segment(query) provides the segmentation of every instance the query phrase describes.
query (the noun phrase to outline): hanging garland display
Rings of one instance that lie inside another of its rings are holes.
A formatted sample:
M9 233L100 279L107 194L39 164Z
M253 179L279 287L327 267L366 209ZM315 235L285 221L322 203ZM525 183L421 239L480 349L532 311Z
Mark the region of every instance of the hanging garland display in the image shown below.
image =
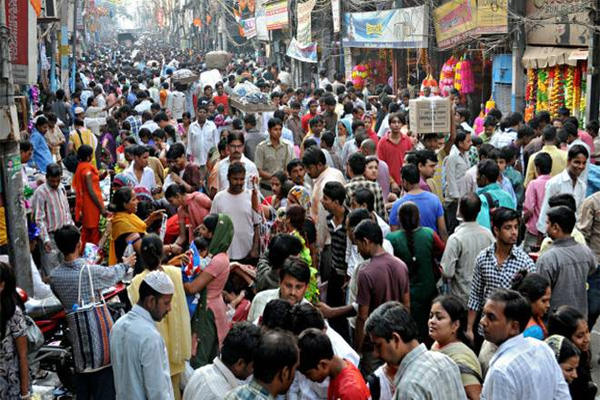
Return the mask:
M528 122L532 119L534 115L536 110L537 88L537 75L534 69L527 69L527 84L525 92L525 100L526 104L524 117L526 122Z

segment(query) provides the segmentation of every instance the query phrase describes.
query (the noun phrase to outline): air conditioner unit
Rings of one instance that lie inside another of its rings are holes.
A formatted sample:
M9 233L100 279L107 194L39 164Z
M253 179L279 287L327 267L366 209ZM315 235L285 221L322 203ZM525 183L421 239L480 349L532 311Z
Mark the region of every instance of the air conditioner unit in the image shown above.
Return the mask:
M49 19L59 19L58 11L56 5L56 0L42 0L42 12L40 16L40 18Z

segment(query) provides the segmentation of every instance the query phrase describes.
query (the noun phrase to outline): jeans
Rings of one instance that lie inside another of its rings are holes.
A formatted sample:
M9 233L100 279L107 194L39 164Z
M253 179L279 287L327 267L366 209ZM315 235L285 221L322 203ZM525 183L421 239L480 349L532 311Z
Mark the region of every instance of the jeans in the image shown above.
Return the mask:
M114 379L112 367L108 367L98 371L87 373L81 373L76 375L75 379L77 400L109 400L116 399L116 395L114 383Z

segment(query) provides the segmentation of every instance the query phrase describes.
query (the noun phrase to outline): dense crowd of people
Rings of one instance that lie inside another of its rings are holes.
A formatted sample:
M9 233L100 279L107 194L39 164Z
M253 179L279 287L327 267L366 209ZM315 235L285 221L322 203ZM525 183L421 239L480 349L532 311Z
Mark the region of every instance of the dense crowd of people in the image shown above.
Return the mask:
M20 143L35 288L34 296L55 295L68 313L120 282L126 282L130 311L116 319L110 333L110 362L99 369L76 374L76 399L521 399L594 399L597 389L591 377L590 331L600 314L600 201L596 145L600 149L597 120L584 125L564 108L554 120L546 111L525 122L518 111L505 115L492 108L477 133L465 97L452 91L453 124L451 131L418 135L409 130L409 99L431 94L369 82L361 91L340 74L291 88L288 73L243 57L232 60L216 84L182 83L174 73L179 69L203 70L204 57L159 46L137 52L132 60L127 49L105 44L78 66L74 93L45 93L34 109L29 133ZM0 399L32 398L24 310L17 297L13 268L0 262L1 338ZM273 111L250 113L231 106L236 85L251 83L269 98ZM0 243L6 249L5 223Z

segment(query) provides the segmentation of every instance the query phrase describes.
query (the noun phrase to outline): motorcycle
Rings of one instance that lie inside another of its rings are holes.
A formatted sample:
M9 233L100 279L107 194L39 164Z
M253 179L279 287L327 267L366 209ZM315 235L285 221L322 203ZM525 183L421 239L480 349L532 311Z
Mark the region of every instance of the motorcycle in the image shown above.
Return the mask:
M18 289L20 297L24 304L26 314L30 316L44 335L44 343L40 349L31 355L29 361L30 365L40 365L38 369L55 372L63 386L73 393L75 389L75 367L71 342L69 336L69 330L66 318L67 314L59 300L54 296L39 300L39 299L28 298L27 294L22 290ZM119 283L101 292L113 316L114 321L124 314L129 305L126 292L126 285Z

